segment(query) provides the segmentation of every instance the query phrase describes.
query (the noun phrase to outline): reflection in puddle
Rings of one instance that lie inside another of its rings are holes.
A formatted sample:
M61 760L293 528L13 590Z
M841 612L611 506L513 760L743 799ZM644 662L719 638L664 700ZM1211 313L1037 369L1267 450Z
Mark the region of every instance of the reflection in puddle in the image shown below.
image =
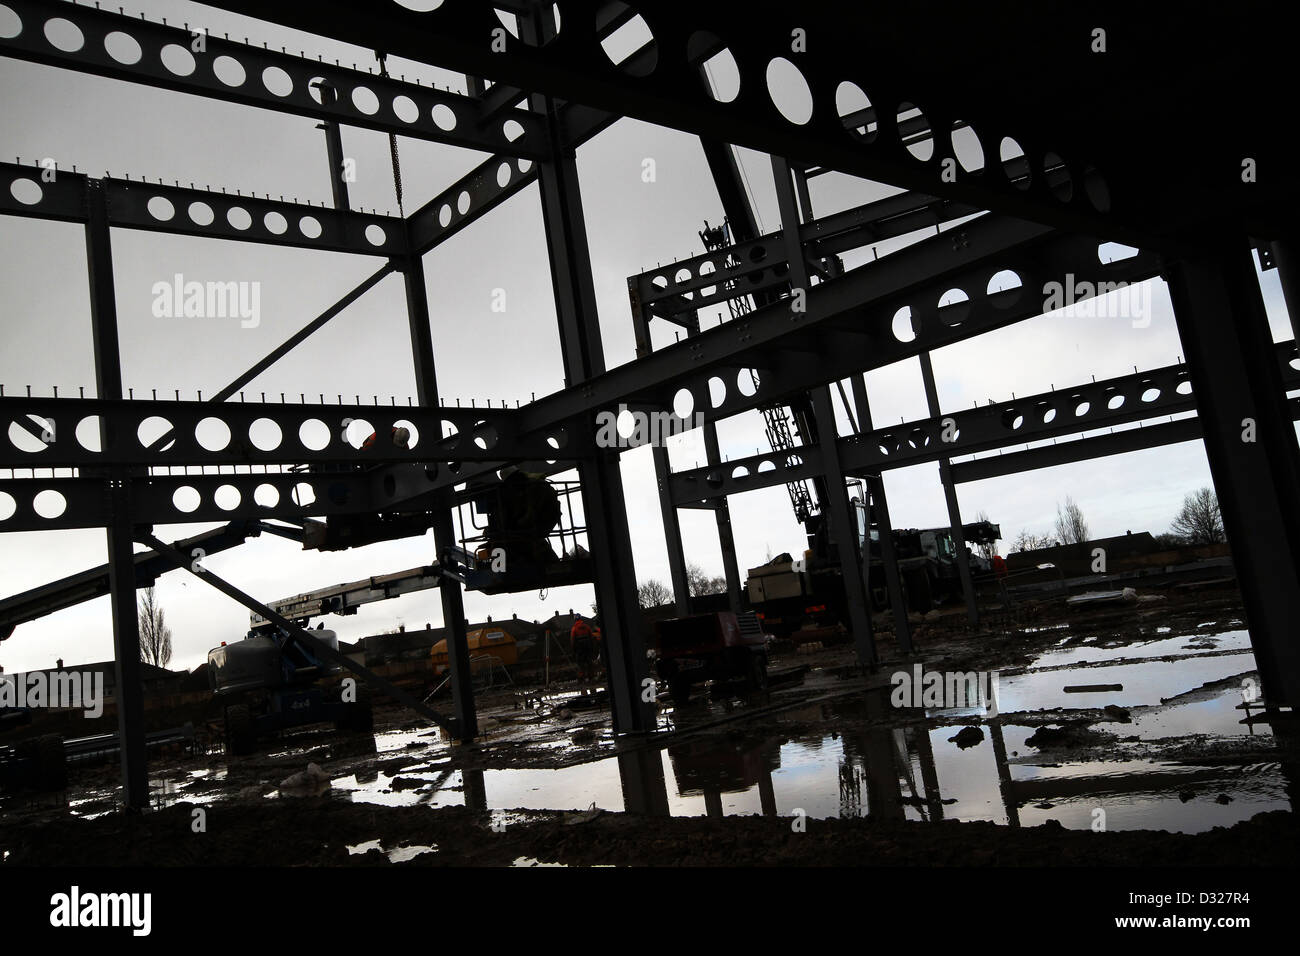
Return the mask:
M1144 640L1126 644L1069 637L1039 654L1024 668L998 678L996 713L979 706L956 709L894 709L887 688L796 702L755 718L712 727L736 708L703 711L698 725L682 724L662 749L642 748L564 768L460 770L451 766L451 748L428 729L377 733L370 764L326 781L334 799L390 806L469 806L490 812L484 825L499 830L529 820L529 811L624 811L679 816L871 817L886 820L936 821L951 819L1033 827L1054 819L1067 828L1150 829L1197 832L1237 823L1263 811L1288 808L1294 768L1259 758L1234 758L1232 748L1252 736L1265 748L1273 742L1268 722L1243 723L1242 695L1259 681L1245 630L1217 630L1208 623L1188 634L1160 628ZM155 804L210 803L230 787L226 769L202 769L151 780ZM91 817L116 810L116 789L107 786L67 801L71 813ZM438 850L435 846L385 848L371 841L348 848L351 853L383 852L394 863ZM1072 712L1087 711L1092 723L1062 741L1041 732L1068 725ZM553 865L520 856L515 866ZM1065 687L1121 688L1065 693ZM566 822L586 826L586 813Z
M436 845L419 845L411 846L405 845L384 851L380 840L376 839L347 847L349 855L363 855L375 851L385 853L390 863L398 863L405 862L426 853L432 853L437 851Z
M1165 636L1120 647L1087 643L1052 647L1019 673L999 679L999 718L976 707L955 710L901 711L889 707L887 692L876 691L788 708L774 719L792 733L702 732L636 756L612 757L562 769L481 770L478 787L486 808L533 810L624 809L633 799L643 812L719 817L740 814L791 816L801 811L811 818L872 815L875 819L988 821L1015 826L1036 826L1052 818L1068 828L1155 829L1194 832L1231 825L1263 811L1290 807L1286 769L1279 763L1241 764L1213 757L1213 742L1269 733L1266 723L1242 724L1242 684L1255 670L1246 632ZM360 784L353 777L334 781L352 800L397 805L464 805L466 788L460 771L425 766ZM1110 704L1126 709L1131 718L1095 722L1068 747L1040 749L1026 741L1044 726L1042 711L1057 709L1099 711ZM1208 749L1181 760L1140 754L1167 746L1173 737L1184 747ZM1123 689L1065 694L1064 686L1118 685ZM963 724L978 729L959 738Z

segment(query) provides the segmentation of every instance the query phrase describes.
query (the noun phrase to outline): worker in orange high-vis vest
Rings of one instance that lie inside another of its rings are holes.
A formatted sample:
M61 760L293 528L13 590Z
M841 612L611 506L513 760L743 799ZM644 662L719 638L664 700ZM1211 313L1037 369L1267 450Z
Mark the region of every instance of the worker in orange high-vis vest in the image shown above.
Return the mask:
M595 648L595 640L594 633L589 623L581 615L577 615L571 628L570 638L572 651L577 664L579 679L585 682L591 680L594 676Z

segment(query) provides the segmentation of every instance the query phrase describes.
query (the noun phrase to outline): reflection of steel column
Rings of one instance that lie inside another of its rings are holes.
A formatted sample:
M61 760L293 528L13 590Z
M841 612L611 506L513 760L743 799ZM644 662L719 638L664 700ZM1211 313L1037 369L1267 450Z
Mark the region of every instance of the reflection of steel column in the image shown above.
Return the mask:
M926 724L913 729L913 737L920 767L926 802L929 809L931 822L937 822L943 820L943 806L931 738Z
M997 770L1000 790L1009 826L1019 827L1018 805L1014 795L1001 722L996 719L988 723Z
M958 571L966 604L970 625L979 624L979 611L973 584L959 503L952 475L950 461L943 457L939 462L940 477L945 497ZM931 417L937 419L942 415L929 351L921 351L919 356L924 388Z
M771 769L765 764L762 769L761 775L758 782L761 809L763 816L777 816L777 810Z
M487 803L484 773L482 769L461 769L461 776L466 807L473 810L482 811L487 810Z
M1280 769L1285 785L1285 789L1293 811L1300 806L1300 763L1293 759L1282 759ZM1280 720L1271 725L1275 736L1282 745L1281 752L1285 754L1293 754L1297 752L1296 746L1300 741L1293 724L1288 721Z
M723 816L723 811L720 792L716 790L709 790L707 789L703 792L707 816L716 819L721 819Z
M904 815L899 774L895 764L895 750L892 743L892 731L888 726L878 725L866 729L856 738L867 781L867 814L879 820L903 820ZM871 720L889 714L887 694L868 692L865 698L867 719Z
M620 751L617 757L623 796L625 812L656 816L669 816L670 812L661 750L637 747Z

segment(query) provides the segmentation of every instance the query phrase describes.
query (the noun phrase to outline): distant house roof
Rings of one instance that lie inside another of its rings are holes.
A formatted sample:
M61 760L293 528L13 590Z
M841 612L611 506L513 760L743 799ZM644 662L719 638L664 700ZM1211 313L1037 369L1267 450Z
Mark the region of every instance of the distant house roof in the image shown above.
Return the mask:
M498 628L517 638L537 634L545 630L546 625L538 622L512 618L496 620L488 620L483 622L470 624L466 630L473 630L481 628Z
M37 673L52 674L62 672L71 672L92 673L101 672L106 675L106 682L112 682L115 678L115 661L105 661L85 664L68 665L30 671L25 673ZM154 681L183 678L188 673L184 671L173 671L144 662L140 662L142 681Z
M591 624L599 625L599 616L587 613L578 612L566 614L558 614L543 622L543 626L550 629L553 634L568 634L571 630L576 618L580 616Z
M405 651L427 647L431 647L445 636L445 628L428 628L367 636L357 641L356 645L364 650L367 655L375 656L396 654Z
M1056 544L1046 547L1023 552L1011 552L1015 554L1032 554L1050 557L1052 552L1059 553L1085 552L1097 547L1102 547L1110 554L1143 554L1158 551L1161 547L1149 532L1140 532L1103 538L1097 538L1073 544Z

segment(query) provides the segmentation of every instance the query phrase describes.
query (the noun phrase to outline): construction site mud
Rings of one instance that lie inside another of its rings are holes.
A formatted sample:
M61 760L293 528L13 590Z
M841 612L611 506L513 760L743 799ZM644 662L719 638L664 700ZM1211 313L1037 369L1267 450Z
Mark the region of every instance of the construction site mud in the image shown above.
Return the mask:
M537 694L501 693L481 699L479 740L462 746L393 706L379 711L374 736L289 731L257 755L235 758L214 747L168 754L151 769L151 811L135 816L119 809L113 763L77 767L64 794L6 798L0 814L4 863L37 866L65 859L71 846L85 864L398 865L994 863L1133 864L1282 864L1295 854L1296 745L1248 707L1257 673L1233 588L1207 588L1161 602L1081 609L1041 601L1021 628L970 632L954 616L936 615L916 627L923 652L906 658L885 642L880 667L861 674L845 646L804 649L775 657L766 693L699 699L681 708L664 697L653 741L615 741L599 688L559 685ZM925 672L993 675L996 699L959 701L956 706L901 706L900 686L920 663ZM278 824L306 813L314 823L308 830Z

